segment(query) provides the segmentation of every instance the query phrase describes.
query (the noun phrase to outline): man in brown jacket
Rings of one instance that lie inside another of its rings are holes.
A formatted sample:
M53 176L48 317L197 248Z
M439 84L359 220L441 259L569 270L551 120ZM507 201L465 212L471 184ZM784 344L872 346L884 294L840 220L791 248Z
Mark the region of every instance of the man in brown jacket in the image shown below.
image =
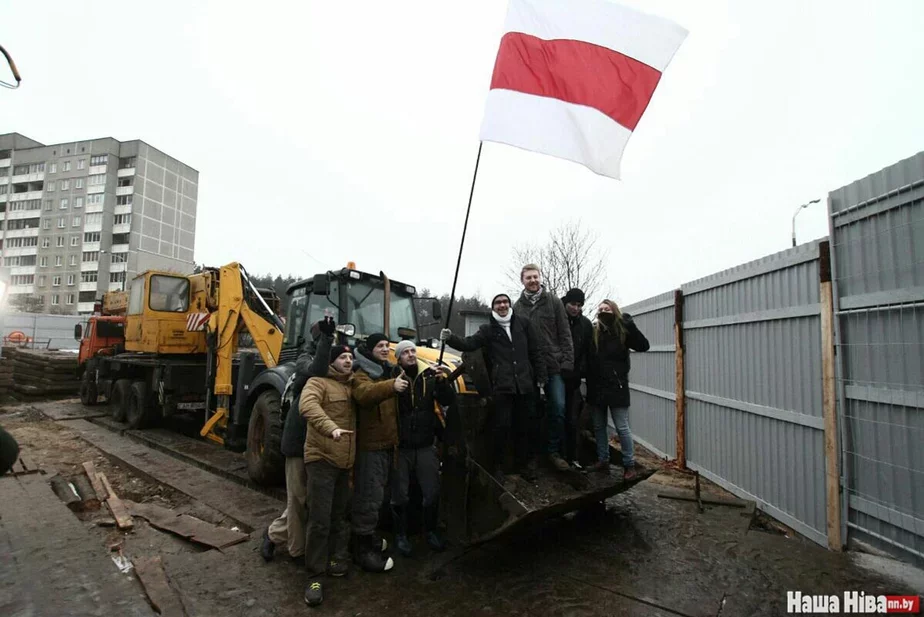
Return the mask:
M398 445L397 404L396 394L408 389L409 381L403 373L393 377L395 366L388 361L390 346L384 334L376 333L367 337L364 345L357 348L352 396L357 404L358 428L358 447L352 511L353 559L367 572L380 572L390 570L394 564L393 560L382 553L386 545L376 532L380 511L384 502L386 488Z
M304 457L308 486L308 520L305 559L310 581L305 590L304 600L311 606L319 605L323 599L321 579L325 574L332 576L343 576L348 572L349 526L346 517L350 494L349 479L356 453L353 435L356 423L352 399L353 374L352 369L352 353L348 346L336 345L331 348L327 377L311 377L302 390L299 403L300 414L307 420L308 427L304 449Z

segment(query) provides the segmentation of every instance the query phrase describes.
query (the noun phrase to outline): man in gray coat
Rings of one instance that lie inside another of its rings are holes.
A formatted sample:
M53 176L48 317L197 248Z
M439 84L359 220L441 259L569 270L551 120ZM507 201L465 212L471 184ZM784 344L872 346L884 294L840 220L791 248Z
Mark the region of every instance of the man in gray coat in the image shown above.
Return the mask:
M546 350L545 360L548 377L544 386L548 407L548 435L546 449L550 462L554 468L565 472L570 466L563 457L565 405L565 386L562 372L574 371L574 352L569 321L563 302L543 287L540 267L535 264L526 264L521 270L521 279L524 289L514 307L515 314L528 319L544 339Z

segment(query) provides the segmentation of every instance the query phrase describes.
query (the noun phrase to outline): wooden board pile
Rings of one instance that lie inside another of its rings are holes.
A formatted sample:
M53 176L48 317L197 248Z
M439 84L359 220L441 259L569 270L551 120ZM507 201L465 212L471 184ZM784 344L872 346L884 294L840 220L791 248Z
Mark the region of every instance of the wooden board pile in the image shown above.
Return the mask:
M19 398L44 398L52 396L73 396L79 394L79 381L76 376L77 362L77 354L72 353L14 348L3 348L0 375L5 377L1 371L8 371L9 387ZM4 383L0 376L0 385Z

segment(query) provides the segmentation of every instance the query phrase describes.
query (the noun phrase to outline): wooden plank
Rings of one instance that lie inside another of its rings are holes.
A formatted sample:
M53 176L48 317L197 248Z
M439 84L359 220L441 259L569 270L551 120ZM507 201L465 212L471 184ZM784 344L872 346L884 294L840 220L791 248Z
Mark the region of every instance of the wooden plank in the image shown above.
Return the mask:
M28 454L21 451L19 457L22 465L25 471L39 471L39 466L34 461Z
M127 506L133 515L145 519L154 527L173 533L190 541L217 549L223 549L245 541L249 538L249 534L242 533L213 525L207 522L185 514L179 515L173 511L154 504L143 504L126 501Z
M132 560L135 572L152 606L163 617L185 617L186 613L179 597L169 584L160 556L136 558Z
M108 492L100 481L98 477L95 465L92 461L83 462L83 467L87 476L90 481L92 486L98 497L101 501L105 501L109 496Z
M829 549L840 552L843 548L841 533L841 505L838 440L836 409L836 382L833 292L832 288L829 241L823 241L820 246L820 262L819 266L820 280L822 360L822 405L824 429L824 440L827 538Z
M699 501L703 504L721 506L725 506L743 508L749 507L752 502L738 499L732 499L715 496L715 497L704 496L701 494ZM661 498L694 502L698 501L697 497L693 491L665 490L658 493L658 497Z
M105 474L101 472L97 474L99 481L104 487L108 495L106 503L117 524L118 528L124 530L133 528L133 522L131 517L122 501L116 494L112 488Z
M676 459L679 469L686 469L685 440L685 391L684 358L683 315L683 294L682 290L675 290L675 323L674 327L675 339L675 406L676 440Z

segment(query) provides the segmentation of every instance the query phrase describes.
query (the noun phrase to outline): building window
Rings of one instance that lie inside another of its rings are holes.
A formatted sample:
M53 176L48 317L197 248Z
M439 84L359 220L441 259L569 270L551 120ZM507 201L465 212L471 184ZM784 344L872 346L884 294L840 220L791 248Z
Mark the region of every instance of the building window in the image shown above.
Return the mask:
M104 200L104 195L99 193L87 196L87 204L90 205L103 204Z
M80 170L84 169L86 166L86 159L79 159L77 162L77 169Z
M75 275L70 273L67 277L67 286L71 286L75 285Z
M102 213L91 213L86 216L86 223L89 227L89 225L100 225L102 222Z
M15 286L26 285L30 285L34 284L35 275L15 275L10 278L11 285Z
M63 171L66 172L71 170L71 162L66 160L63 164Z
M57 163L52 162L50 165L49 173L56 173L57 171Z
M70 186L70 181L68 180L61 180L60 183L60 187L62 191L69 190Z
M84 234L84 242L88 243L93 242L100 242L101 238L101 232L88 232Z
M84 188L84 179L82 178L78 178L76 179L75 180L75 189L80 189Z
M54 192L56 184L55 181L50 181L45 184L45 191L48 192Z
M118 187L129 187L133 186L133 177L129 176L130 177L119 178L117 184Z
M59 236L57 237L56 238L56 247L60 248L64 246L65 242L64 243L64 238L63 236Z
M39 263L39 267L47 267L47 256L44 256L40 258Z
M112 234L112 245L125 244L129 244L129 233L124 233L120 234Z
M88 185L93 186L100 185L104 185L106 182L106 174L96 174L88 176Z
M121 159L119 165L119 169L127 169L134 168L136 164L136 157L129 157Z
M100 155L92 156L90 160L90 166L106 165L108 161L108 155L104 154L105 155Z
M61 229L65 228L66 226L67 217L59 217L57 226L60 230Z
M124 252L118 253L111 253L111 263L127 263L128 259L128 253Z
M69 200L66 198L64 198L60 200L60 209L67 209L69 206Z
M77 256L72 254L69 258L69 266L76 266L77 264Z
M54 276L52 282L52 286L56 286L56 287L61 285L61 276L57 275L59 276Z
M46 285L46 277L43 275L38 277L38 286L43 287Z
M54 293L51 297L51 304L55 306L60 304L59 303L59 295Z
M74 303L74 294L68 294L67 297L67 304L69 305L73 305Z
M80 238L76 235L72 235L70 239L70 247L74 247L78 246Z
M99 259L99 251L92 251L90 252L83 252L82 257L82 262L85 263L97 262Z
M81 224L81 216L77 215L72 217L72 227L79 227Z
M91 272L81 272L81 282L98 282L98 272L93 271Z
M75 197L74 202L74 208L82 208L84 204L84 198L82 197Z
M44 203L44 209L45 211L49 211L53 209L53 200L45 200Z
M114 225L131 224L131 214L129 213L127 214L114 215Z
M46 237L45 236L42 240L42 248L48 248L50 245L50 238Z
M44 219L42 222L42 229L47 230L51 229L51 219Z
M132 205L132 195L122 195L116 197L116 205Z
M59 255L55 257L55 267L59 267L63 265L63 256Z
M116 272L110 273L110 283L121 283L125 281L125 277L126 273L124 272Z

